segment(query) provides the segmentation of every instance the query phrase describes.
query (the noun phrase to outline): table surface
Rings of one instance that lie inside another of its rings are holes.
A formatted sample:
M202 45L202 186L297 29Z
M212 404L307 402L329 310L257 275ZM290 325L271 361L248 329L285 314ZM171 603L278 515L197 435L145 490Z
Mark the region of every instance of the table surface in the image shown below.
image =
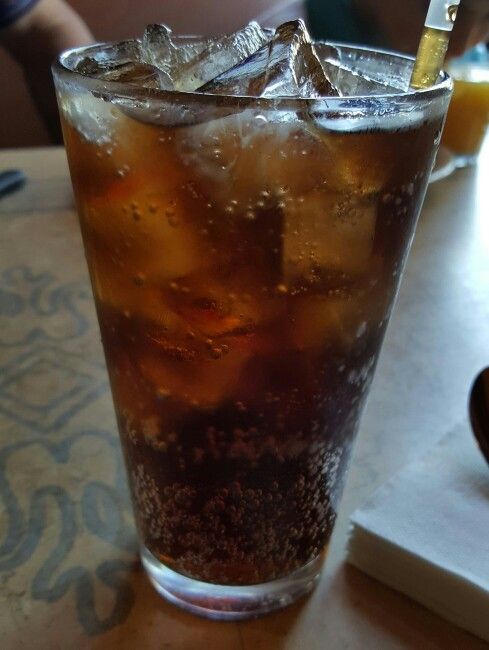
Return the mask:
M320 585L310 598L288 609L258 620L236 624L210 622L182 612L155 595L137 560L136 543L111 401L63 149L0 151L0 169L16 167L24 170L30 180L22 190L0 200L0 626L2 649L102 648L276 650L437 648L473 650L489 646L344 563L348 516L378 486L465 418L467 395L473 377L489 360L489 150L487 146L478 168L461 170L430 188L357 443L346 491L328 560Z

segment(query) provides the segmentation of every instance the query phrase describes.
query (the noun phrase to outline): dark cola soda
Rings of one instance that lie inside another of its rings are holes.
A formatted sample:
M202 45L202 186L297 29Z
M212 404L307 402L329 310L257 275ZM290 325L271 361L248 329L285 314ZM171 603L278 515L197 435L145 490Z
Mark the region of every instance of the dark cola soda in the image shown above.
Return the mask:
M87 143L70 125L64 127L81 210L83 231L138 523L145 545L160 561L187 575L220 584L250 584L268 581L292 572L325 551L333 527L342 478L376 360L405 254L412 235L439 121L395 131L345 134L323 130L311 133L306 124L265 125L249 117L246 148L240 149L237 132L224 124L197 143L196 127L170 129L136 122L120 116L120 145L109 154L107 147ZM238 170L233 186L212 176L213 166L203 169L208 157ZM132 173L117 175L126 165Z

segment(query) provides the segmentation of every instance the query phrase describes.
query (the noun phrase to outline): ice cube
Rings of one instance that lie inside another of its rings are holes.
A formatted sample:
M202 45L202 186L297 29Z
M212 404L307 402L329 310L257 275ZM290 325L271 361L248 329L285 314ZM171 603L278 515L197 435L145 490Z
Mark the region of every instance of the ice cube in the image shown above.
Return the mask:
M101 65L98 61L92 60L84 60L76 70L91 77L95 77L104 81L127 83L141 87L159 89L165 89L169 87L167 79L165 75L152 65L136 62L114 63Z
M211 43L211 39L207 39L179 37L174 37L170 28L162 24L152 24L147 26L142 40L141 49L141 56L143 61L156 67L162 72L166 79L168 88L173 88L173 84L172 80L175 75L178 68L188 63L200 55Z
M253 209L253 204L260 199L259 192L267 188L271 177L269 166L278 157L277 152L287 148L290 131L287 124L268 122L267 118L258 111L246 110L239 113L188 128L179 130L175 139L177 150L183 164L191 169L196 181L223 211L231 201L236 201L236 213ZM271 179L274 185L279 185L282 179L276 175Z
M121 113L114 125L113 142L103 148L79 139L71 129L65 129L68 144L74 136L70 163L75 185L84 188L79 203L82 222L87 233L87 254L91 261L96 294L103 302L121 311L127 309L150 320L159 318L162 309L161 292L176 278L204 271L208 262L206 243L198 231L202 223L206 208L201 196L186 189L193 179L190 171L179 164L171 142L161 145L162 132L130 119Z
M251 22L244 28L236 32L213 41L195 57L172 70L172 78L175 90L186 91L193 91L242 61L261 48L269 39L269 33L263 29L255 22Z
M394 140L387 139L374 130L368 132L364 123L364 132L352 133L354 126L354 120L330 119L321 112L311 110L305 117L307 121L306 128L312 140L317 140L317 152L322 146L322 152L318 161L321 170L329 186L339 192L352 192L370 196L378 195L383 192L395 173L395 167L397 163L397 152ZM380 116L378 120L387 119Z
M284 24L278 27L272 40L259 50L230 69L222 73L198 90L202 92L269 97L288 96L314 97L329 96L338 94L328 79L315 52L306 28L302 20L296 20Z
M283 273L284 283L310 282L331 272L357 276L368 271L372 254L377 214L377 199L373 197L363 197L348 193L335 192L328 189L321 189L312 192L304 197L290 202L284 209Z
M61 82L57 89L58 101L62 117L81 134L86 141L99 144L105 144L111 141L116 128L117 118L110 104L96 97L92 93L85 91L74 92L68 87L65 92Z
M141 43L137 40L128 40L115 43L91 46L82 49L82 54L75 59L74 70L79 73L90 76L104 70L108 70L114 66L126 63L137 62L142 62L141 55Z
M138 63L127 63L115 67L103 75L103 79L107 81L115 81L123 83L128 83L149 88L154 88L158 89L165 86L160 81L160 75L158 70L154 67L150 65Z
M167 304L188 326L195 335L206 340L211 339L218 346L228 337L233 337L235 341L253 338L256 331L276 316L277 304L259 290L263 288L263 277L258 268L247 268L242 263L239 273L235 273L232 283L229 279L237 269L225 252L215 265L200 269L179 279L174 283L167 297Z
M333 296L310 295L299 299L293 304L293 320L292 338L295 345L301 350L318 349L324 348L326 343L349 347L355 340L355 336L360 324L365 317L365 304L354 294L350 296L346 291L343 295Z
M167 339L164 334L161 338L152 338L154 345L148 346L138 357L137 365L139 372L147 386L153 387L155 394L159 391L164 391L166 399L174 403L182 402L203 408L215 407L227 400L235 401L239 394L239 380L242 369L252 354L252 346L234 346L231 339L223 355L213 354L212 350L205 351L199 341L179 340L171 331L172 339Z
M341 45L334 47L325 43L316 43L315 48L320 61L327 64L325 67L327 74L329 69L333 81L340 75L339 86L343 85L345 95L350 94L348 84L350 74L362 77L370 86L364 86L366 94L392 93L407 92L409 80L403 71L403 65L390 62L386 67L385 61L381 61L367 52L346 46ZM330 68L328 64L341 69Z
M327 77L341 96L360 96L369 95L373 96L387 94L398 93L399 90L385 83L380 82L371 78L366 74L348 66L333 57L329 57L321 61L324 72Z
M264 207L263 192L275 206L287 202L294 196L303 196L332 178L337 179L338 154L327 146L316 132L310 132L308 123L301 122L294 113L288 115L286 111L262 111L249 109L236 114L177 131L175 139L177 152L184 165L191 169L196 181L207 193L211 201L226 212L255 214L256 208ZM339 177L337 181L343 185L343 179Z

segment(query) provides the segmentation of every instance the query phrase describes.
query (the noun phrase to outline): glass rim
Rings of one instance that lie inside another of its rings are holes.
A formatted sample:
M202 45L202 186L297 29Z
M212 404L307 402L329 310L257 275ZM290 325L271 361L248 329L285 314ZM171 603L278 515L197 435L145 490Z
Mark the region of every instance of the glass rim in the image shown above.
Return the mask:
M91 91L102 92L116 96L139 101L147 99L185 103L197 101L201 104L235 106L241 108L252 106L277 110L304 107L322 107L329 111L337 109L344 111L351 108L365 107L366 100L373 103L398 102L414 104L438 99L453 91L453 79L445 69L441 71L437 83L427 88L371 95L332 96L311 98L287 96L267 97L244 95L232 95L221 93L204 93L193 91L164 90L145 87L122 82L102 80L96 77L83 74L69 67L66 62L69 58L97 48L129 43L139 39L125 39L118 41L104 41L64 50L57 56L52 65L53 74L67 75L79 82ZM316 41L317 44L348 48L356 51L383 55L399 62L414 62L416 57L392 50L334 41ZM197 38L199 37L182 35L182 38Z

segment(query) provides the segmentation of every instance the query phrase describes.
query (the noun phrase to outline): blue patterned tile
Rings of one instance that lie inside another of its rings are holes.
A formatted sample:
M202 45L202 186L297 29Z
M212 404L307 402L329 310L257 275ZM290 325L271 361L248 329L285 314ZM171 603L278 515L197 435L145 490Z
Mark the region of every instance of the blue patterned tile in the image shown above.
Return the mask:
M16 357L6 366L0 369L0 412L17 422L29 426L35 430L45 433L58 428L107 389L107 381L103 366L90 363L76 355L50 346L34 348Z

